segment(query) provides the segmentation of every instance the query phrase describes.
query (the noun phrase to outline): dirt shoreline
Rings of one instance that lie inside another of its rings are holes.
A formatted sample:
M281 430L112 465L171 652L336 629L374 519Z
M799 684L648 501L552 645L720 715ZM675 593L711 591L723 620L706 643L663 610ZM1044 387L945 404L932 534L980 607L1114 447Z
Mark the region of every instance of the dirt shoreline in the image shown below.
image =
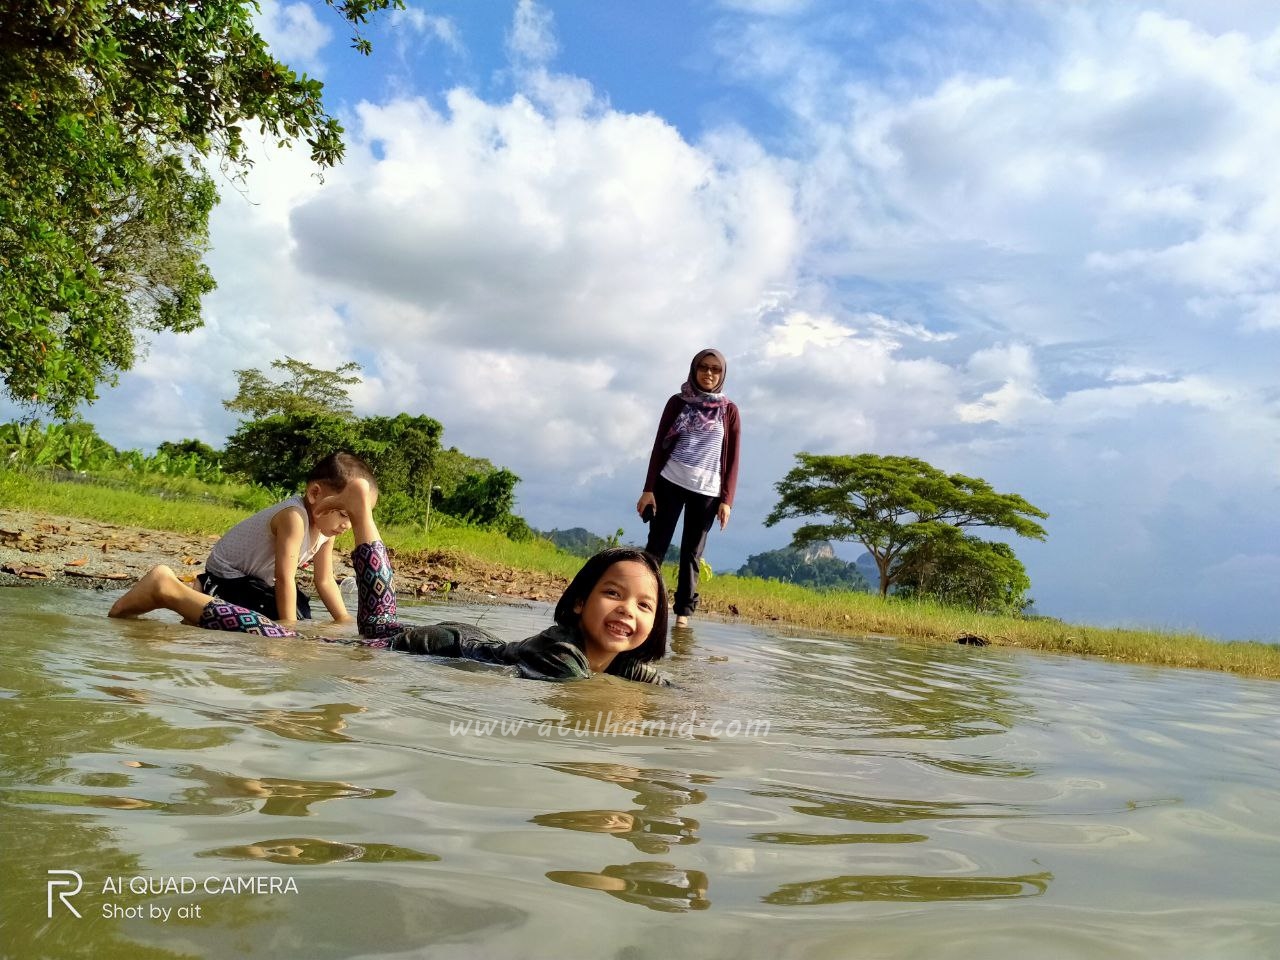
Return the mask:
M158 563L171 567L184 581L193 582L218 536L198 536L16 509L0 509L0 586L51 584L103 590L124 590ZM556 602L568 581L541 573L514 570L445 551L392 552L396 573L396 593L401 597L474 603ZM349 552L339 551L334 560L338 579L353 574ZM314 592L305 571L298 579L310 592Z

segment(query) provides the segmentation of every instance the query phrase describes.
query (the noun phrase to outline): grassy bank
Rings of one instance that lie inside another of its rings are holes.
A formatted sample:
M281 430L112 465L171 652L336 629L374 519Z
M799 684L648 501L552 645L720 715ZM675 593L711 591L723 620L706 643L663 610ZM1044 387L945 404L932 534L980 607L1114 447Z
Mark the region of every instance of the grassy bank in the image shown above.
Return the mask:
M840 633L873 634L932 641L950 641L967 634L983 638L995 645L1096 656L1135 663L1220 670L1250 676L1280 678L1280 645L1254 642L1219 642L1195 634L1148 630L1088 627L1049 619L1025 619L987 615L926 602L887 600L864 593L819 593L789 584L734 577L717 577L703 586L704 601L710 610L723 611L732 603L740 615L752 619L774 619Z
M1095 628L1053 621L989 616L929 603L888 600L862 593L813 591L783 583L721 575L703 583L704 611L758 621L780 621L797 626L857 635L873 634L946 643L966 634L981 637L996 645L1096 656L1128 662L1219 670L1250 676L1280 678L1280 645L1251 642L1218 642L1199 636L1158 631ZM0 471L0 503L16 508L202 536L222 533L249 513L223 503L83 483L57 482L13 471ZM488 564L569 579L583 562L543 541L518 543L498 534L469 527L440 526L426 534L421 529L389 528L383 532L388 544L399 551L442 551L476 558Z

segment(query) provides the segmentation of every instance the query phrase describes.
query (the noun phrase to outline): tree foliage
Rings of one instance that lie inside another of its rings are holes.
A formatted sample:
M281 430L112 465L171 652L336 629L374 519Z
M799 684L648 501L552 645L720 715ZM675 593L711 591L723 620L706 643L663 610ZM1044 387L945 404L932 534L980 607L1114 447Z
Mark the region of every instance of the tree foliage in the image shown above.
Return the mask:
M226 481L215 451L199 441L161 444L156 454L148 456L136 450L119 451L100 437L92 425L81 420L45 425L36 421L0 423L0 465L23 469L62 470L111 476L114 480L122 476L191 478L207 483L220 484Z
M349 449L366 459L378 480L380 491L379 506L380 516L390 523L413 523L422 521L432 494L432 477L435 460L439 453L443 427L438 421L426 416L412 416L403 413L393 417L371 417L357 421L359 436L358 445Z
M236 397L223 405L247 416L227 442L224 466L259 485L292 490L301 488L314 463L332 451L347 450L367 460L381 488L377 512L385 523L422 523L430 506L465 522L493 527L516 539L532 538L532 530L513 511L518 477L507 469L495 469L489 461L470 457L454 448L441 450L442 424L427 416L355 417L347 388L359 382L357 363L348 363L330 371L287 357L270 365L288 376L277 383L255 368L235 371L239 387Z
M355 361L342 364L335 370L327 370L289 357L271 362L272 369L284 371L286 376L283 382L275 382L258 369L245 369L234 371L238 384L237 396L222 404L228 410L245 415L247 419L256 420L274 416L327 415L349 420L352 416L353 407L347 388L363 381L357 374L361 368Z
M300 489L312 467L324 456L338 450L353 450L359 443L358 428L355 421L324 413L289 415L278 414L242 423L227 441L224 454L224 467L260 485L289 490Z
M447 498L472 474L486 474L496 469L495 465L486 458L473 457L453 447L439 451L436 458L432 476L432 485L437 488L440 497Z
M157 453L164 454L173 457L183 457L190 456L195 457L211 465L221 465L222 453L199 439L190 438L179 441L162 441L157 448Z
M1007 530L1021 536L1042 540L1047 534L1036 521L1049 515L1016 494L998 493L984 480L959 474L948 475L920 459L900 456L858 455L816 455L802 452L796 455L797 464L776 486L780 499L765 521L770 527L786 518L816 518L825 522L806 523L793 533L794 547L825 540L853 540L862 543L875 559L880 578L880 594L885 597L897 580L905 553L933 542L949 542L956 530L983 528Z
M443 426L433 418L400 414L395 417L354 418L313 412L290 415L278 414L242 423L227 443L223 466L261 485L290 490L300 490L315 463L333 451L347 450L366 460L378 479L380 491L378 514L387 523L420 522L426 510L433 459L438 449Z
M323 110L321 84L277 61L253 26L253 0L0 0L0 365L8 394L16 401L69 417L80 401L96 399L96 387L131 367L137 352L136 330L186 332L200 325L200 299L214 284L202 260L208 244L208 219L217 194L206 167L211 159L242 170L249 164L243 133L249 123L280 143L304 139L316 164L329 166L342 159L342 127ZM353 46L367 54L369 44L357 31L371 13L402 5L401 0L324 0L356 29Z
M534 531L537 535L547 540L559 548L574 555L586 558L608 547L618 545L609 538L604 538L582 527L577 527L564 530L554 529L547 531Z
M513 512L515 500L514 489L520 478L510 470L503 468L486 473L471 473L466 476L451 495L441 500L440 509L455 517L482 525L496 524Z
M896 568L895 582L897 593L902 596L928 598L946 604L989 613L1018 614L1032 603L1027 594L1031 584L1025 568L1007 543L986 541L962 534L954 527L950 534L937 536L918 544L903 555Z

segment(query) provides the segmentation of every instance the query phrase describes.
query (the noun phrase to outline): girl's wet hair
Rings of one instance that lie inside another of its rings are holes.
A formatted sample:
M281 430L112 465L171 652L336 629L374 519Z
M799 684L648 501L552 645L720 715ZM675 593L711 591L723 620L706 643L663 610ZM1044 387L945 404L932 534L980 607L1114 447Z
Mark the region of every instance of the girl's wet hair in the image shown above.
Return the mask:
M322 483L338 491L343 490L353 479L366 479L376 491L378 485L370 467L359 457L344 450L326 456L313 467L305 482L309 485L314 482Z
M602 551L591 557L575 576L555 606L554 621L565 628L576 628L581 617L574 607L585 603L591 592L610 567L617 563L631 561L644 565L655 578L657 603L652 629L643 643L633 650L618 654L613 661L623 667L629 662L648 662L660 659L666 655L668 627L667 593L659 565L653 557L641 549L632 547L614 547Z

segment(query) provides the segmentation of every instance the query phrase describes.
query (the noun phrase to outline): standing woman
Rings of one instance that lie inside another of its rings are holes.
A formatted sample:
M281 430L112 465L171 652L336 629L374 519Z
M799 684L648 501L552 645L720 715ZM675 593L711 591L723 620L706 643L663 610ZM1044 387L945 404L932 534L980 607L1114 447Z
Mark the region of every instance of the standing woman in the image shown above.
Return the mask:
M693 358L686 383L667 402L660 419L643 492L637 504L637 513L651 525L645 550L661 564L671 542L682 509L685 513L680 551L678 583L674 603L677 627L685 627L698 604L699 563L712 522L718 518L722 530L729 520L736 486L740 433L739 408L721 392L728 367L722 353L713 349L702 350Z

